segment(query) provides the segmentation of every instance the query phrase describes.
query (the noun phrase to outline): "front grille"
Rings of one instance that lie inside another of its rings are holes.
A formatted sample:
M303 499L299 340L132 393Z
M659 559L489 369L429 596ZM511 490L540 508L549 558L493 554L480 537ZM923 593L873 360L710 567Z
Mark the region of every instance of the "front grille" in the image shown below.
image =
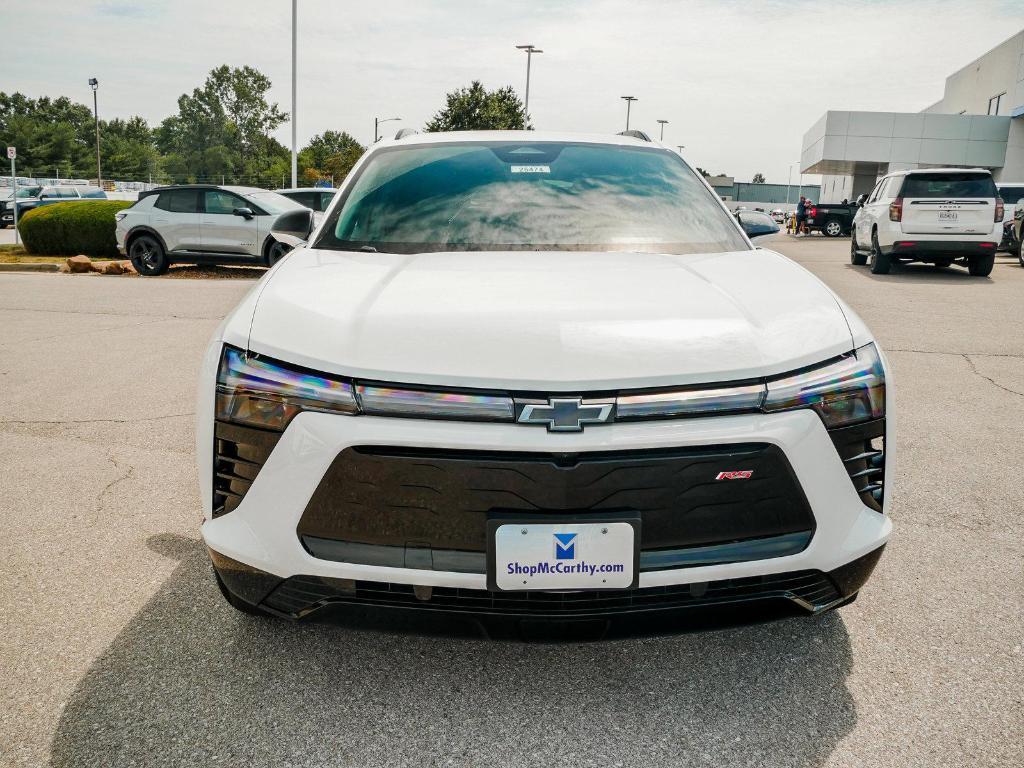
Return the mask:
M640 517L641 553L729 543L814 532L814 516L783 452L776 446L759 443L719 446L571 454L432 450L374 446L348 448L339 453L309 500L296 531L304 541L327 540L400 548L393 552L375 551L374 556L408 557L408 550L452 553L486 553L488 519L496 514L536 517L538 522L573 515L621 513ZM718 473L746 469L753 473L749 479L716 481Z
M868 423L830 430L829 434L858 494L865 505L879 512L883 511L883 501L885 474L884 419L879 419Z
M279 439L280 433L240 426L218 421L215 426L213 501L213 518L233 511L240 503Z
M819 570L794 572L690 584L611 591L588 590L567 592L504 592L446 587L418 588L409 585L308 576L297 576L284 580L263 602L264 607L296 618L331 603L471 614L568 618L691 608L761 600L784 599L795 602L807 610L816 611L832 605L843 597L831 579Z

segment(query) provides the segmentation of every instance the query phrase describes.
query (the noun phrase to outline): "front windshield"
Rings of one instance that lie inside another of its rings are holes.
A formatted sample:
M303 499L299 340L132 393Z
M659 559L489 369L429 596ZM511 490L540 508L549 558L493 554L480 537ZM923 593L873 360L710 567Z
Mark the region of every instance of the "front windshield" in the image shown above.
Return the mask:
M314 247L343 250L371 249L402 253L441 251L537 250L580 250L688 253L742 250L750 248L713 194L677 155L666 149L568 142L468 142L386 148L370 158L324 225Z
M304 209L304 206L284 196L274 192L263 192L257 193L246 194L245 197L270 214L278 214L297 209Z

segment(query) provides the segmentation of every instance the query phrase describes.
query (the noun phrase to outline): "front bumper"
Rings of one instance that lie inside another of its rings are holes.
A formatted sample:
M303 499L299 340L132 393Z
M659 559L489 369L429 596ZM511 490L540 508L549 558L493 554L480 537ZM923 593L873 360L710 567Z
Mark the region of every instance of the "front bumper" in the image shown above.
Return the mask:
M243 498L232 511L206 520L201 531L226 586L243 599L283 615L298 616L327 603L397 604L425 602L462 611L514 613L521 593L487 592L486 573L384 564L340 561L314 556L300 538L299 529L304 514L339 454L355 446L404 446L418 450L580 454L613 450L621 452L747 444L773 445L785 456L813 515L813 533L800 550L783 556L640 571L638 589L628 593L569 593L591 598L586 610L600 613L651 605L656 609L684 607L697 595L731 600L782 597L815 612L847 599L860 587L840 589L830 574L881 549L892 526L887 516L864 504L819 417L811 411L741 415L640 423L620 423L591 428L581 433L556 434L525 425L449 422L365 416L352 417L309 412L298 415L270 451ZM562 593L541 593L543 603L572 601ZM244 582L258 587L241 594L235 574L244 574ZM305 604L287 596L297 591L310 597Z

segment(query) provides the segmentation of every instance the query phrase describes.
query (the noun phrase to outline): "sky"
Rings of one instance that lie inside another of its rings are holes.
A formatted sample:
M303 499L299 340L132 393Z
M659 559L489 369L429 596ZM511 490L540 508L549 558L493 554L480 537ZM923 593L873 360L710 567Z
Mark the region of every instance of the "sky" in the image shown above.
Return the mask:
M612 133L625 128L625 95L635 95L630 126L658 136L658 119L666 119L665 144L682 146L689 163L747 181L759 171L771 182L786 184L804 134L827 109L918 111L942 98L944 79L1024 27L1024 3L1001 0L849 0L840 2L700 0L397 0L358 3L349 0L298 0L298 132L300 145L324 129L346 130L364 143L372 141L374 116L404 118L385 127L389 133L402 127L420 128L444 103L445 94L478 78L489 88L511 85L523 93L527 58L514 45L532 43L545 51L533 58L529 107L536 129ZM104 119L140 114L154 126L176 110L177 97L201 84L209 70L221 64L254 66L272 79L271 100L291 111L291 3L287 0L0 0L0 16L8 44L0 46L0 91L19 91L31 97L64 95L84 103L92 102L87 78L98 77L100 113ZM289 147L290 123L275 133Z

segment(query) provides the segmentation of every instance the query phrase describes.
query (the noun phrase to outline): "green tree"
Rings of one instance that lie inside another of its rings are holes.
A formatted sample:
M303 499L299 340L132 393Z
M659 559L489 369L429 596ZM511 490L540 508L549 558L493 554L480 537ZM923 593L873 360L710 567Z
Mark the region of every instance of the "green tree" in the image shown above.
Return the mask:
M447 94L445 108L438 112L424 127L427 132L470 130L520 130L532 128L527 121L523 104L510 85L493 91L487 91L479 81L473 81L468 88L462 88Z
M365 147L347 132L329 130L312 138L307 146L300 151L298 158L299 171L305 183L311 184L323 179L332 179L336 185L341 182L365 151Z
M268 135L287 119L288 115L280 110L277 104L268 102L266 96L272 82L256 69L249 67L233 68L223 65L210 71L203 86L178 98L178 114L166 118L156 130L156 144L162 153L173 157L173 162L167 162L168 174L189 179L216 180L220 175L237 174L254 181L267 173L284 149Z
M764 175L759 172L753 176L752 183L755 184L765 184L765 179Z

